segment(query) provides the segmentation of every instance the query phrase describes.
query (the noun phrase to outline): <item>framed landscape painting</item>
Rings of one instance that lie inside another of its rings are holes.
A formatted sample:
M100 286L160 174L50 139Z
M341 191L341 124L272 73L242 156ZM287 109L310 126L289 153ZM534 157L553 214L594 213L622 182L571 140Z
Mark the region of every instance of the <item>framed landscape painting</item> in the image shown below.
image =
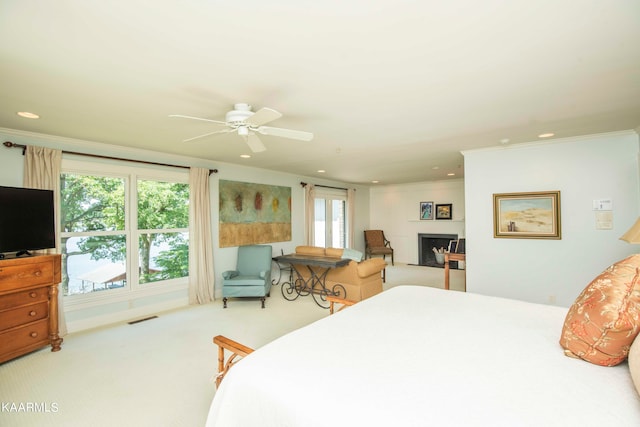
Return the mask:
M501 238L557 239L561 239L560 196L560 191L544 192L506 193L493 194L494 210L494 237Z
M451 220L452 218L452 204L436 204L435 219L438 220Z

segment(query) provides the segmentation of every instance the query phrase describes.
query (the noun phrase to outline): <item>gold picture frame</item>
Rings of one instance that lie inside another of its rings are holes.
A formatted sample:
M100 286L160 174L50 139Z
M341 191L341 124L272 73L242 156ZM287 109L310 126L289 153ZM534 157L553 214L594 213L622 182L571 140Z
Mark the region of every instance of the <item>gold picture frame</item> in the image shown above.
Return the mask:
M502 238L545 239L561 239L561 224L560 191L549 191L543 192L501 193L493 195L494 217L494 238Z

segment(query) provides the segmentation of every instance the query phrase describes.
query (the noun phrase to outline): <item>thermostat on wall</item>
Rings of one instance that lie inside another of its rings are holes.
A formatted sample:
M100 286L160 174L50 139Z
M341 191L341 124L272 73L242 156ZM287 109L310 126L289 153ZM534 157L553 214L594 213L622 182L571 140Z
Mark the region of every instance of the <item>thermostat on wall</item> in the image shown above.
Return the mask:
M600 199L596 200L593 200L593 210L596 211L611 211L612 209L612 200L610 199Z
M596 230L609 230L613 229L613 213L610 211L603 212L595 212L596 220Z

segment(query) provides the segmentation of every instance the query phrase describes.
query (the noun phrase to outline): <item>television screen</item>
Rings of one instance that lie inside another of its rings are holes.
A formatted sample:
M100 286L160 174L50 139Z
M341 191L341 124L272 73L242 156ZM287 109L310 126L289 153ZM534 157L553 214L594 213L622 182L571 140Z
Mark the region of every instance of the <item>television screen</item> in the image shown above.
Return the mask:
M17 252L21 255L30 250L46 249L55 247L54 204L53 191L0 186L0 253Z

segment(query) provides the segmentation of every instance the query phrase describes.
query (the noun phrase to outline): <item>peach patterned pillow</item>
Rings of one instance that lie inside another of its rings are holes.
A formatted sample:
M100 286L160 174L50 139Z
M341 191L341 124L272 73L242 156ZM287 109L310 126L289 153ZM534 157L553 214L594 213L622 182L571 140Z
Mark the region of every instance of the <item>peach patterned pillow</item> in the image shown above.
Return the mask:
M640 254L631 256L610 266L590 283L582 292L568 311L563 327L560 342L567 356L576 357L603 366L615 366L626 359L631 345L640 329L640 285L639 280Z

